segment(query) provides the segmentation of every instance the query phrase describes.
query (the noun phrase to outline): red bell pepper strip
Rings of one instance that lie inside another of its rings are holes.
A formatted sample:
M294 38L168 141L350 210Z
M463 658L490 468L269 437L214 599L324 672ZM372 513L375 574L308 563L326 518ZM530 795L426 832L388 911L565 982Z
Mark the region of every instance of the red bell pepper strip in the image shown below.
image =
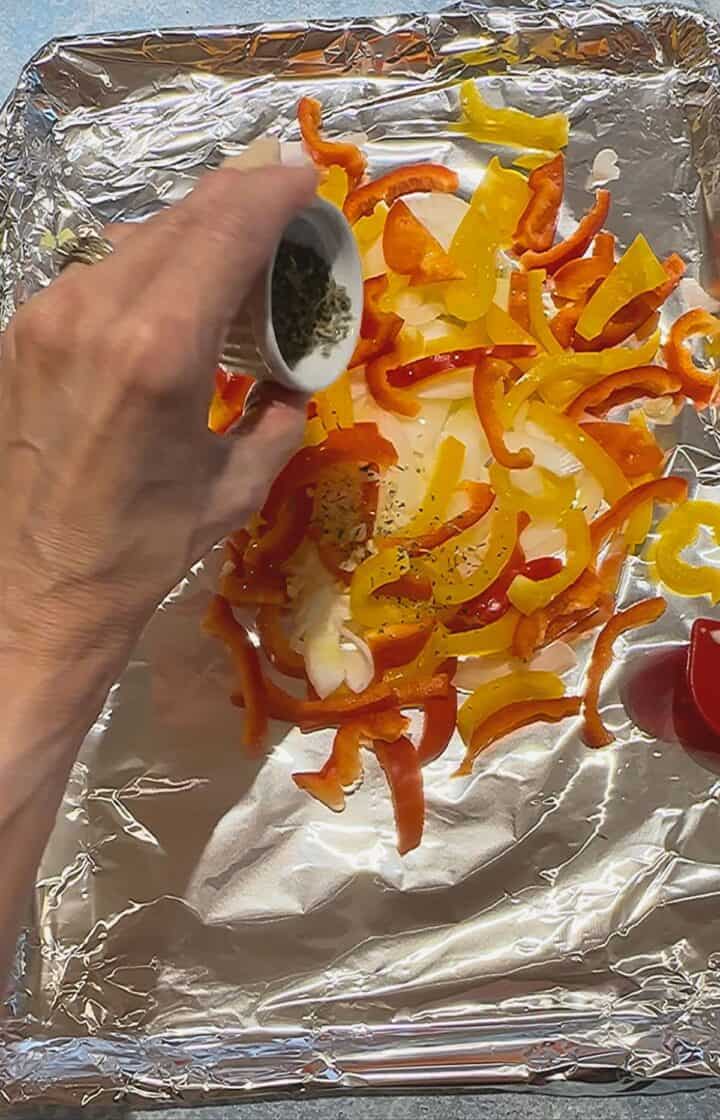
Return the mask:
M586 299L599 281L605 280L613 266L608 266L602 258L597 256L591 256L570 260L554 274L554 294L561 299L565 299L574 301Z
M321 104L311 97L304 97L299 101L297 114L299 126L304 144L310 156L317 165L324 167L335 165L342 167L347 172L350 189L354 188L362 179L366 166L366 159L358 147L352 143L326 140L320 135L321 119Z
M564 349L568 349L572 344L576 326L584 306L583 300L575 304L570 304L562 308L554 315L549 324L552 333L556 340Z
M491 509L495 496L493 490L485 483L468 482L462 485L469 496L469 504L467 509L457 516L416 538L408 539L403 542L410 555L419 555L438 547L478 522ZM402 538L387 538L395 544L399 543ZM391 585L386 585L382 590L386 592Z
M447 372L453 369L474 366L484 358L488 357L511 361L517 359L532 357L536 352L536 347L530 345L512 344L500 344L446 352L425 357L387 370L387 380L390 386L397 388L410 388L426 378Z
M537 699L512 703L484 720L473 732L465 758L456 773L458 777L468 775L472 772L473 762L480 752L510 733L538 722L556 723L580 713L581 701L580 697L562 697L555 699Z
M510 609L510 603L507 592L516 575L523 575L530 579L539 580L552 577L562 569L563 563L558 557L541 557L525 562L522 550L518 547L498 579L478 597L465 603L455 615L446 624L452 631L471 629L496 621ZM524 621L521 617L519 625Z
M232 374L219 367L215 374L215 388L208 415L208 428L219 435L225 433L242 414L247 396L254 382L254 378L244 374Z
M685 264L677 254L673 253L662 263L668 279L652 291L641 294L633 299L612 318L599 335L587 341L577 334L574 341L574 349L581 351L595 351L609 348L620 344L646 324L648 319L658 310L678 285L686 270Z
M363 422L348 428L332 430L322 443L301 449L293 456L274 481L262 510L262 517L269 522L275 520L282 505L296 496L299 491L315 483L324 470L341 463L373 464L381 470L397 463L397 454L392 444L381 435L373 422Z
M397 849L401 856L416 848L421 842L424 826L425 809L422 770L416 749L404 735L390 743L375 741L374 751L387 780L392 799L397 833Z
M580 429L595 440L615 461L629 480L644 475L658 473L664 459L664 453L655 440L650 431L645 428L623 423L616 423L604 421L595 421L580 424Z
M362 778L361 748L363 741L372 742L376 739L394 741L406 731L409 722L396 711L386 711L367 715L338 729L335 736L330 756L319 771L296 772L292 776L296 785L310 794L334 811L339 812L345 808L345 791L356 785Z
M508 312L512 319L526 332L530 333L530 322L528 302L528 287L527 274L515 269L511 274L508 308Z
M275 605L265 604L257 611L256 626L262 649L271 664L282 674L297 679L306 679L304 658L291 646L282 624L281 610Z
M554 158L533 170L528 179L531 196L527 206L520 218L514 236L514 247L517 254L527 250L544 251L550 248L553 244L564 187L564 156L559 152Z
M508 449L504 440L504 427L496 408L496 391L506 372L507 367L497 359L484 358L476 366L473 378L473 394L476 411L481 425L485 433L491 453L498 463L510 469L522 469L530 467L534 461L533 453L525 447L515 453Z
M212 601L204 622L204 628L207 633L221 640L229 650L237 676L245 710L244 737L245 746L254 751L261 749L267 732L268 720L267 698L263 676L257 649L251 642L245 629L235 618L228 601L216 594Z
M444 166L430 163L421 163L398 168L362 186L356 188L348 194L343 207L346 218L353 225L359 218L370 215L377 204L383 201L389 206L397 199L404 195L420 192L436 192L453 193L457 191L459 183L458 177L455 172Z
M618 400L613 394L630 388L634 390L634 396L626 399L638 399L644 397L657 397L672 394L678 391L681 386L680 378L663 367L654 365L636 367L611 374L583 390L572 400L565 410L569 417L576 420L585 412L598 409L604 405L606 412L609 401Z
M370 361L366 366L365 377L367 388L377 404L386 410L402 415L412 417L416 416L420 410L420 405L411 393L391 386L388 379L389 370L395 367L395 356L390 353Z
M458 703L457 690L451 686L447 696L431 699L424 706L424 722L417 750L419 762L422 767L441 756L448 746L456 725Z
M375 593L381 597L404 598L417 602L426 602L432 599L433 593L432 584L428 577L415 572L409 571L398 578L378 588ZM397 545L399 538L386 538L382 543L387 544L391 541Z
M305 537L312 513L313 499L306 489L297 489L290 500L284 503L280 508L276 519L257 537L250 540L244 555L245 571L251 575L261 570L281 565L290 559Z
M383 311L379 306L379 301L386 292L389 282L386 273L365 280L363 287L364 299L360 335L348 368L355 368L385 354L392 349L393 344L403 325L403 319L393 312Z
M578 224L575 230L569 237L543 252L527 251L520 257L522 266L528 271L532 269L545 269L548 273L553 274L568 261L582 256L595 236L601 229L608 215L610 202L610 192L601 188L596 193L596 200L594 205L584 216Z
M715 391L718 380L718 371L704 371L697 367L688 348L684 344L688 339L696 336L717 337L720 333L720 320L704 309L698 308L685 313L672 326L669 337L664 349L664 355L670 371L681 379L683 392L689 397L699 402L707 403Z
M594 610L603 593L603 585L592 570L587 569L576 581L562 592L549 604L520 619L516 628L513 639L513 654L526 661L542 645L552 623L557 619L583 612Z
M613 646L616 639L628 630L647 625L657 620L666 610L666 601L661 598L649 598L613 615L599 633L592 653L588 671L582 711L583 717L582 737L587 746L597 748L608 745L614 738L603 724L598 707L600 690L603 678L612 661Z
M280 605L286 602L287 596L284 576L279 572L271 571L256 573L252 576L246 574L236 567L222 575L220 582L220 594L234 606L246 606L264 604Z
M414 660L426 643L430 633L431 625L407 623L400 623L387 626L366 635L365 639L371 650L375 667L376 678L380 678L385 671L405 665Z
M678 504L686 500L688 493L687 481L676 476L668 476L664 478L650 480L630 490L617 501L605 512L591 522L590 527L591 548L595 557L613 532L621 528L638 507L651 500L672 504Z
M404 201L398 199L388 213L383 232L383 252L386 263L394 272L411 278L411 284L434 283L464 279L466 274L459 268L437 240L415 216Z

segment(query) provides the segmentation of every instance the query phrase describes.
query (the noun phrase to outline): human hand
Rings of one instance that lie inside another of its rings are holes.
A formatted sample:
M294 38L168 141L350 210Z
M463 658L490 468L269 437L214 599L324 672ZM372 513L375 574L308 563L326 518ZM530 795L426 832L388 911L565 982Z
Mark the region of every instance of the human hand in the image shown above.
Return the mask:
M228 327L287 222L312 196L316 180L311 170L273 167L245 172L226 169L207 175L187 199L140 226L120 228L115 253L91 268L75 264L18 311L4 338L0 363L0 494L4 527L0 544L0 669L6 651L33 664L102 657L102 675L110 680L155 606L189 568L225 533L241 525L261 503L272 479L300 440L306 408L303 398L263 385L234 433L223 440L206 429L213 371Z

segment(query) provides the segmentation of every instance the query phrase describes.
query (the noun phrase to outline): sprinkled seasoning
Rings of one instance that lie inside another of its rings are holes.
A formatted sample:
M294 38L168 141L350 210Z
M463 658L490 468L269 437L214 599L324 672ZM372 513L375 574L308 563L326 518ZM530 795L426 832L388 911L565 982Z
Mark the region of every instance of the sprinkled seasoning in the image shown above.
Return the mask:
M286 240L279 245L272 277L272 309L274 330L282 357L291 368L313 351L318 351L324 356L328 356L332 348L347 337L351 323L351 303L346 289L336 283L327 264L313 248Z

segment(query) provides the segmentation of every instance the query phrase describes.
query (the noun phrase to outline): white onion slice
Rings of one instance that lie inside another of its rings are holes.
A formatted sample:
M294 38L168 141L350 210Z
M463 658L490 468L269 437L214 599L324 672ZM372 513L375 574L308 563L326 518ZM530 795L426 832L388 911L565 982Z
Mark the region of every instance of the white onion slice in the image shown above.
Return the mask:
M374 660L369 646L359 637L346 627L341 628L342 645L345 673L345 680L349 688L355 693L359 693L369 686L374 676Z
M536 521L529 524L519 537L519 542L527 561L537 558L564 554L566 547L566 536L564 531L551 521Z
M433 322L444 313L444 304L440 302L427 300L420 290L408 287L398 295L394 305L395 312L410 326L420 327Z
M405 200L410 210L440 244L444 250L448 250L458 227L469 209L469 203L456 195L434 192L411 195Z
M419 385L417 395L424 400L436 400L456 401L471 398L473 394L473 367L462 367L447 373L432 377Z
M466 451L462 474L463 479L468 481L487 482L489 478L487 467L490 453L485 436L478 419L474 405L470 400L454 407L447 418L442 435L454 437L464 444Z
M660 425L668 425L673 423L678 413L680 407L671 396L662 396L657 398L649 398L643 401L641 410L653 424Z
M600 150L595 156L590 174L587 183L587 189L594 189L605 184L619 179L621 173L618 165L618 154L613 148L606 148Z
M514 662L511 658L499 656L478 656L460 660L457 667L453 680L456 687L463 691L471 692L497 678L506 675L510 670Z
M578 660L575 652L570 645L558 639L535 654L528 664L528 668L534 671L552 672L560 676L576 667Z

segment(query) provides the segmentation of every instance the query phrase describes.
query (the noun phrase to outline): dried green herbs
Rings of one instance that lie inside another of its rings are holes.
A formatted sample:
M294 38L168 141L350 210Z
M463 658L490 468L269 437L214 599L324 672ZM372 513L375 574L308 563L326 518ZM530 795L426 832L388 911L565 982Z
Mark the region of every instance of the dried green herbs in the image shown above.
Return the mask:
M282 357L291 368L310 353L317 351L327 357L335 345L347 337L351 323L351 303L346 289L336 283L327 264L313 248L285 239L279 246L272 275L272 305L273 327Z

